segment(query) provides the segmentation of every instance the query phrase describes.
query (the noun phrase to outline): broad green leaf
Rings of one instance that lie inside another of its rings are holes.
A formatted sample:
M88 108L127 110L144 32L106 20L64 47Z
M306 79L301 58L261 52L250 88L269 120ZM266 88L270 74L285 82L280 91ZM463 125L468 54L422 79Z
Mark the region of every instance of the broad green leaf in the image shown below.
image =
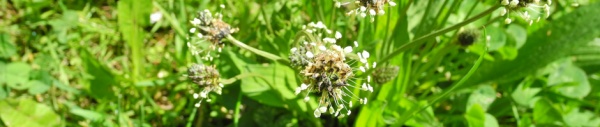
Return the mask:
M285 99L278 95L282 92L286 94L288 98L292 95L297 98L302 98L305 96L298 95L294 95L291 90L296 88L298 85L296 80L294 71L289 68L289 67L277 64L268 66L261 66L257 64L251 64L255 62L246 59L248 58L240 57L227 49L224 53L224 57L230 58L230 63L234 64L236 68L240 69L241 72L252 75L258 75L254 77L243 78L241 87L242 91L247 96L260 102L271 104L272 106L277 105L280 107L286 107L291 109L295 109L302 112L306 112L309 108L309 107L313 108L317 106L316 101L313 99L307 103L301 99ZM274 82L273 79L277 79L280 82L285 81L285 84L268 84ZM261 70L261 68L272 68L269 71ZM271 77L275 73L283 75L276 75L279 77ZM268 100L275 100L278 102L272 102ZM261 98L262 96L266 96L266 98ZM273 68L277 68L276 70L272 70ZM312 112L308 115L312 116ZM283 68L283 71L278 68ZM246 86L245 84L251 84ZM283 78L279 79L276 78ZM269 96L274 95L276 96Z
M548 85L553 87L556 92L568 97L581 99L586 96L590 93L591 89L587 76L585 72L579 68L569 63L565 63L553 73L552 72L548 78ZM563 85L568 84L570 85Z
M543 89L539 88L528 87L531 86L531 82L524 81L520 83L517 88L516 87L511 95L512 99L518 104L523 106L527 106L528 107L533 108L539 97L536 97L536 95Z
M507 36L505 32L501 29L497 27L491 27L486 29L487 33L490 38L488 46L489 46L488 49L490 51L495 51L505 46L505 45L507 41Z
M576 127L596 127L600 126L600 116L597 115L590 111L585 111L579 112L581 111L577 108L575 109L573 109L563 117L564 120L567 125L567 126Z
M17 49L15 45L10 42L10 36L7 34L0 34L0 58L9 58L11 56L15 55L17 53Z
M46 71L40 70L33 70L31 73L31 80L27 83L29 83L29 87L28 91L29 93L34 95L36 94L40 94L46 92L50 87L52 83L55 79Z
M485 112L479 104L474 104L467 110L466 114L464 114L465 119L466 119L469 126L470 127L484 127L485 125L486 114Z
M529 114L525 114L523 115L522 115L520 120L518 122L519 127L529 127L533 126L532 118L530 117L533 117Z
M527 30L521 26L516 24L511 24L506 30L506 32L509 38L510 39L515 42L514 48L515 47L518 49L522 47L525 43L527 40Z
M533 114L534 122L539 125L556 125L561 123L559 122L563 119L561 114L560 113L552 104L549 100L545 99L541 99L537 101L533 110Z
M0 71L0 76L5 78L2 82L1 80L0 83L5 83L10 87L14 89L22 90L28 88L29 83L28 85L27 83L29 80L30 73L31 69L29 65L25 63L21 62L17 62L13 63L10 63L5 66L0 70L6 70L1 72Z
M37 80L31 80L27 83L29 84L29 88L28 90L29 94L30 94L34 95L43 93L47 91L50 87L50 85Z
M108 100L113 99L116 97L114 92L113 89L113 85L116 85L117 83L115 80L115 76L111 73L109 69L103 65L94 57L86 50L84 49L82 50L81 50L84 68L85 68L85 72L91 76L92 76L91 79L88 79L88 83L87 90L90 94L93 97L99 99L106 99Z
M500 81L508 81L517 79L532 73L541 68L554 61L567 56L576 48L586 44L593 39L600 35L600 22L600 16L595 16L600 13L600 3L595 3L587 6L583 6L570 13L560 17L544 27L534 32L527 37L527 42L519 49L518 56L513 60L498 60L493 62L485 61L473 76L466 86L470 86L480 84L485 82Z
M500 55L501 55L504 60L510 60L515 59L518 55L518 50L516 48L508 46L504 46L497 50Z
M277 64L271 65L249 65L244 68L247 72L256 74L260 75L258 77L246 78L242 79L241 89L244 94L257 101L261 103L269 105L278 107L282 107L287 104L283 102L297 97L299 98L303 98L302 94L298 96L294 94L293 89L298 86L296 80L294 71L290 68L286 66Z
M487 111L488 107L493 103L496 98L496 91L489 85L484 85L473 91L469 97L467 104L466 109L471 109L471 106L475 105L479 105L485 111Z
M62 121L58 114L57 114L48 106L44 104L38 103L32 100L26 99L20 99L16 100L10 99L0 101L0 107L1 111L0 113L0 117L5 124L10 127L50 127L63 126Z
M499 127L499 124L497 120L493 115L487 113L486 112L485 117L484 127Z

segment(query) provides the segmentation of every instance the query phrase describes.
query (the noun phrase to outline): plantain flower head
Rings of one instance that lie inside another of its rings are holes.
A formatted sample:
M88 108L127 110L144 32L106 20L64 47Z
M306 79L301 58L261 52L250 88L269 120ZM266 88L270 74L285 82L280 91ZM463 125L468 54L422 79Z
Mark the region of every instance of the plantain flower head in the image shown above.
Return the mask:
M387 5L392 6L396 6L395 2L391 0L355 0L353 3L359 6L358 7L348 12L347 11L347 15L357 15L361 17L361 18L365 18L368 15L372 16L371 17L371 22L373 22L376 15L381 15L385 14L384 7ZM339 8L341 5L350 4L348 3L343 3L336 0L335 1L335 6Z
M202 100L207 99L210 103L211 99L208 96L209 92L214 92L218 94L221 94L221 89L222 91L223 84L220 83L220 75L218 71L216 70L214 66L208 66L200 64L193 64L192 66L188 68L188 76L187 76L195 85L196 86L192 86L192 91L194 100L195 99L199 99L199 101L194 106L199 107ZM194 91L197 89L202 89L198 91Z
M190 40L187 44L191 51L193 55L197 55L203 52L207 52L208 55L211 51L217 50L220 53L224 44L222 41L222 39L229 35L238 31L238 29L232 27L228 24L222 20L222 13L215 13L214 15L208 10L198 12L197 17L194 18L189 22L194 26L188 31L196 37L188 39ZM209 55L203 57L208 60L212 60L212 57ZM206 41L211 42L206 44Z
M552 4L552 0L500 0L500 4L505 7L501 9L500 16L505 16L505 20L503 21L507 24L509 24L513 21L510 17L511 14L513 14L521 17L527 22L531 25L535 22L539 22L542 18L548 18L550 15L550 5Z
M321 22L311 23L302 28L313 39L309 39L298 46L291 49L290 59L293 66L299 69L302 79L302 84L294 91L297 95L305 92L304 100L307 101L311 99L307 96L312 93L319 96L319 106L314 112L315 117L320 117L322 113L329 113L337 117L343 117L351 114L352 101L346 99L357 99L363 104L367 103L367 98L360 98L352 93L348 88L361 87L362 90L372 92L373 90L370 84L370 76L368 76L367 81L360 86L355 86L355 70L351 65L356 62L350 57L353 56L361 64L360 69L363 73L368 66L369 53L365 51L354 53L352 46L342 47L336 44L337 40L341 38L341 33L331 31Z

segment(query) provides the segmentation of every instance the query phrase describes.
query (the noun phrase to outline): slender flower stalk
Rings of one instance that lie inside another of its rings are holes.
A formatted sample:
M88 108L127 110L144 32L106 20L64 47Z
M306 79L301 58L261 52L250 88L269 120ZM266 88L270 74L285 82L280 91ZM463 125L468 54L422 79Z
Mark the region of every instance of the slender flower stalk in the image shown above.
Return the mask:
M249 51L256 54L272 60L277 61L282 61L287 63L288 62L287 60L280 57L276 55L260 50L247 45L245 43L241 42L233 37L231 36L227 36L227 39L233 44L241 48Z

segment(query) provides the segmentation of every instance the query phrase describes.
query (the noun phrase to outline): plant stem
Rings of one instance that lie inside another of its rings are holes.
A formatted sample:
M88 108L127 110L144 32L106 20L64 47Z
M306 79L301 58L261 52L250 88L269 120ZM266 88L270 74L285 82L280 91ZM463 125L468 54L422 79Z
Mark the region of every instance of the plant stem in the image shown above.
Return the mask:
M240 74L232 78L226 79L221 80L221 83L225 85L233 83L238 80L242 79L243 78L257 76L261 76L261 75L253 73L242 73L244 74Z
M500 5L495 5L489 9L473 17L455 25L426 35L422 37L416 39L408 43L401 46L385 57L377 62L378 63L384 63L403 52L410 48L417 46L431 39L443 34L457 29L468 24L477 20L490 14L500 7L502 6ZM371 68L364 74L371 74L375 68Z
M191 113L186 125L186 127L191 127L196 114L197 110L199 107L195 107L192 109L192 113Z
M380 50L379 55L383 55L385 53L389 52L389 48L386 47L392 47L390 46L392 42L391 41L387 41L387 39L389 35L389 33L391 13L387 13L386 24L384 35L383 45L385 45L384 47L380 47L384 50ZM404 18L402 14L400 14L400 18ZM388 6L388 10L392 10L390 8L392 7Z
M240 93L242 92L238 93L238 96L237 101L235 106L234 119L234 127L238 127L239 123L240 115L240 111L241 103L242 93Z
M228 35L227 38L233 44L241 48L249 51L256 54L275 61L279 61L281 62L288 63L290 62L286 59L284 59L276 55L260 50L247 45L242 42L239 41L230 35Z

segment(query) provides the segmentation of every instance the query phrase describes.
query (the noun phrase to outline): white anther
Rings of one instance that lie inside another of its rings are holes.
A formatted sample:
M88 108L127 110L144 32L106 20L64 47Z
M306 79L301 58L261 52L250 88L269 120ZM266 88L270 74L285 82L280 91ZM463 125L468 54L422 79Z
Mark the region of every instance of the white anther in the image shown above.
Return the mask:
M506 24L509 24L513 21L509 18L506 18L505 21Z
M350 46L348 46L344 48L344 52L347 53L351 53L352 51L352 47Z
M308 51L307 50L306 55L308 58L313 58L314 56L314 54L312 52Z

